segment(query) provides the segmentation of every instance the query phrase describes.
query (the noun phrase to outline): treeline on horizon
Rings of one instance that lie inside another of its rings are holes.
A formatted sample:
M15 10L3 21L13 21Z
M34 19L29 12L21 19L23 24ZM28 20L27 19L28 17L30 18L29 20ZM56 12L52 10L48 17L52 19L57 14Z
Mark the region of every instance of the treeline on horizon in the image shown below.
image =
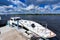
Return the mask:
M0 16L3 15L7 15L5 16L10 15L14 16L13 15L15 16L16 15L36 15L47 16L52 16L59 15L60 17L60 14L56 13L58 14L0 14Z

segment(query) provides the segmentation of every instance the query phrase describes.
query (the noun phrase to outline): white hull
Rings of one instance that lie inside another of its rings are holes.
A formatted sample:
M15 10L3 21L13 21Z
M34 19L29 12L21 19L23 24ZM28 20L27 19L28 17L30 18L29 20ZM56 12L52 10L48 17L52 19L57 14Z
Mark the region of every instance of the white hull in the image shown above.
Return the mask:
M14 25L12 23L19 25L26 28L31 32L29 33L35 34L40 37L45 38L49 38L57 36L56 35L56 34L47 28L44 27L38 23L33 21L27 20L17 20L19 21L15 20L17 21L12 20L8 21L10 22L10 25ZM32 25L33 23L35 27L32 27ZM26 30L25 29L25 31L26 31Z

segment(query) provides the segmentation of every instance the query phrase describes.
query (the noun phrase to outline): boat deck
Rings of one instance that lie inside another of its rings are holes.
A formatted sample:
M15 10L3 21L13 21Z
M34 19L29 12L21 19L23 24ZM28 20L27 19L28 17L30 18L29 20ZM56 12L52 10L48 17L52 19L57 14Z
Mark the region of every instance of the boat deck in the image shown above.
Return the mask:
M0 28L0 40L28 40L28 38L26 37L21 33L16 30L9 27L5 27L7 26ZM8 29L7 30L7 28L8 28ZM1 34L1 32L2 32L2 33Z

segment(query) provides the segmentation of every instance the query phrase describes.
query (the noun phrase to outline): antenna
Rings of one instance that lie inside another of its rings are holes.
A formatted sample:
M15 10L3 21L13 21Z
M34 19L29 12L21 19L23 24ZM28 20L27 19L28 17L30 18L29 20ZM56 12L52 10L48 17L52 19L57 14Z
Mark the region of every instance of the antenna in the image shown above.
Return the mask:
M47 29L47 25L46 23L46 27Z
M47 29L47 25L46 23L45 32L46 34Z

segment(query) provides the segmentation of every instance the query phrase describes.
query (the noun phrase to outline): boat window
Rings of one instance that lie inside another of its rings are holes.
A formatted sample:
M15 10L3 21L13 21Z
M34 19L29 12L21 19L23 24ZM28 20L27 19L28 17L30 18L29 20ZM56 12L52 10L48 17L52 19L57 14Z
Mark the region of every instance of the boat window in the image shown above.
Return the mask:
M35 24L31 24L31 25L34 29L35 25Z
M20 18L18 19L14 19L15 21L20 20L22 20Z
M18 29L22 28L22 26L14 23L12 23L12 27L17 26L18 26Z
M20 25L18 25L18 29L22 28L22 26Z
M12 20L14 19L9 19Z
M26 30L25 33L29 35L29 34Z
M28 31L30 30L24 27L22 28Z

